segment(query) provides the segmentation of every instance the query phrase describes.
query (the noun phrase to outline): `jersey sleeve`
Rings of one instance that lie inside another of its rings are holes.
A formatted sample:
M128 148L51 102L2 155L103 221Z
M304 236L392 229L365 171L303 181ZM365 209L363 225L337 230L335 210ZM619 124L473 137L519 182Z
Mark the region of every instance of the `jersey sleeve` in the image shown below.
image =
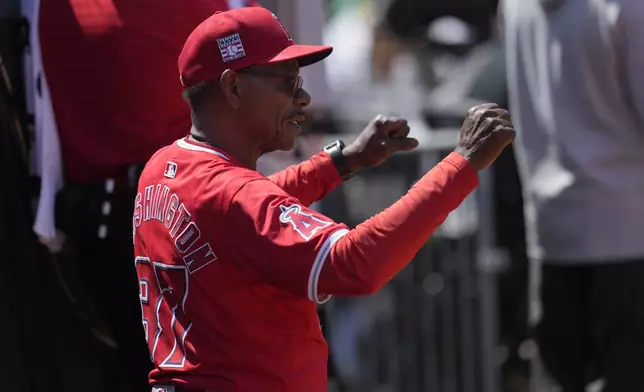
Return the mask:
M318 304L329 298L323 293L318 293L318 280L323 266L332 248L337 241L349 232L347 226L337 223L325 216L308 208L298 199L288 194L276 184L267 178L263 177L246 181L233 195L228 206L224 212L228 232L227 240L239 255L235 261L245 272L274 286L298 295L305 296Z
M324 197L328 193L341 184L342 180L330 156L326 152L322 152L299 164L291 166L282 171L268 177L273 182L281 188L288 194L300 200L303 205L308 206Z

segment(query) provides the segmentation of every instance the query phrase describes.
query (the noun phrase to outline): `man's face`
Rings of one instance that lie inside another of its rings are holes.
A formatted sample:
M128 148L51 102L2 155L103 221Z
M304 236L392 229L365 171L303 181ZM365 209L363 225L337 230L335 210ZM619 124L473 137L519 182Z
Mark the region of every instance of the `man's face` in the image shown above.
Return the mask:
M246 87L243 97L243 114L262 153L278 150L288 151L294 147L295 139L302 131L301 125L305 120L303 108L310 104L310 96L302 87L302 81L299 75L299 68L296 61L291 61L283 63L250 67L237 72Z

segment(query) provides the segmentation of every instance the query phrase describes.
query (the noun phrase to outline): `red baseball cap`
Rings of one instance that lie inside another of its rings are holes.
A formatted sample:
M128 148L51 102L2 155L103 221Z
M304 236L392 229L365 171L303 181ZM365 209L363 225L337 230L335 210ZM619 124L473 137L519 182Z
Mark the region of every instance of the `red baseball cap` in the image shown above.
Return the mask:
M291 60L297 60L300 68L315 63L331 54L333 48L328 46L296 45L282 24L272 12L263 7L244 7L216 13L200 24L189 36L178 59L178 64L182 86L186 88L193 86L200 82L218 79L226 69L237 70L253 65L271 64Z

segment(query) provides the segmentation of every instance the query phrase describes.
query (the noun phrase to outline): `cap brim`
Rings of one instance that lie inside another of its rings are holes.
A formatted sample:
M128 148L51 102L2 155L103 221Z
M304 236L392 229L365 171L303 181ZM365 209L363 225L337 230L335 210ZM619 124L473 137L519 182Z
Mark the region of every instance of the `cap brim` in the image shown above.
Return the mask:
M297 60L299 67L304 67L318 62L329 56L332 52L333 48L329 46L296 45L298 44L289 46L283 50L276 56L267 61L266 63L276 63L293 60Z

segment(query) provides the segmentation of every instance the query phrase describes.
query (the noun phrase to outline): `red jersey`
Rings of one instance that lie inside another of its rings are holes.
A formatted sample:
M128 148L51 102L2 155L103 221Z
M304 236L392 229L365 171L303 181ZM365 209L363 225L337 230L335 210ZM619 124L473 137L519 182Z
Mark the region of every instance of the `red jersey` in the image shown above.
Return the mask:
M351 230L307 208L342 181L330 157L324 152L301 164L269 177L243 167L226 153L185 138L153 155L140 179L133 220L135 251L144 327L155 369L150 375L151 382L181 384L194 389L210 389L218 392L239 391L326 391L327 346L321 332L316 307L332 295L362 295L375 292L407 265L433 232L478 184L477 176L463 156L454 151L426 174L396 203Z
M321 331L316 306L329 298L317 291L320 272L333 244L348 232L348 227L333 221L306 207L342 182L329 156L323 152L300 164L269 178L245 168L224 152L187 139L182 139L156 153L147 164L140 178L133 221L136 268L139 280L144 329L155 368L150 375L151 384L171 383L197 389L211 389L219 392L238 391L290 391L327 392L327 345Z
M65 176L68 181L95 181L114 176L127 165L144 162L158 149L187 134L191 126L190 109L181 97L182 89L177 70L177 59L188 36L200 23L215 13L229 9L229 0L120 0L116 1L76 0L41 0L40 4L39 35L43 62L60 137ZM239 4L258 5L252 1Z

